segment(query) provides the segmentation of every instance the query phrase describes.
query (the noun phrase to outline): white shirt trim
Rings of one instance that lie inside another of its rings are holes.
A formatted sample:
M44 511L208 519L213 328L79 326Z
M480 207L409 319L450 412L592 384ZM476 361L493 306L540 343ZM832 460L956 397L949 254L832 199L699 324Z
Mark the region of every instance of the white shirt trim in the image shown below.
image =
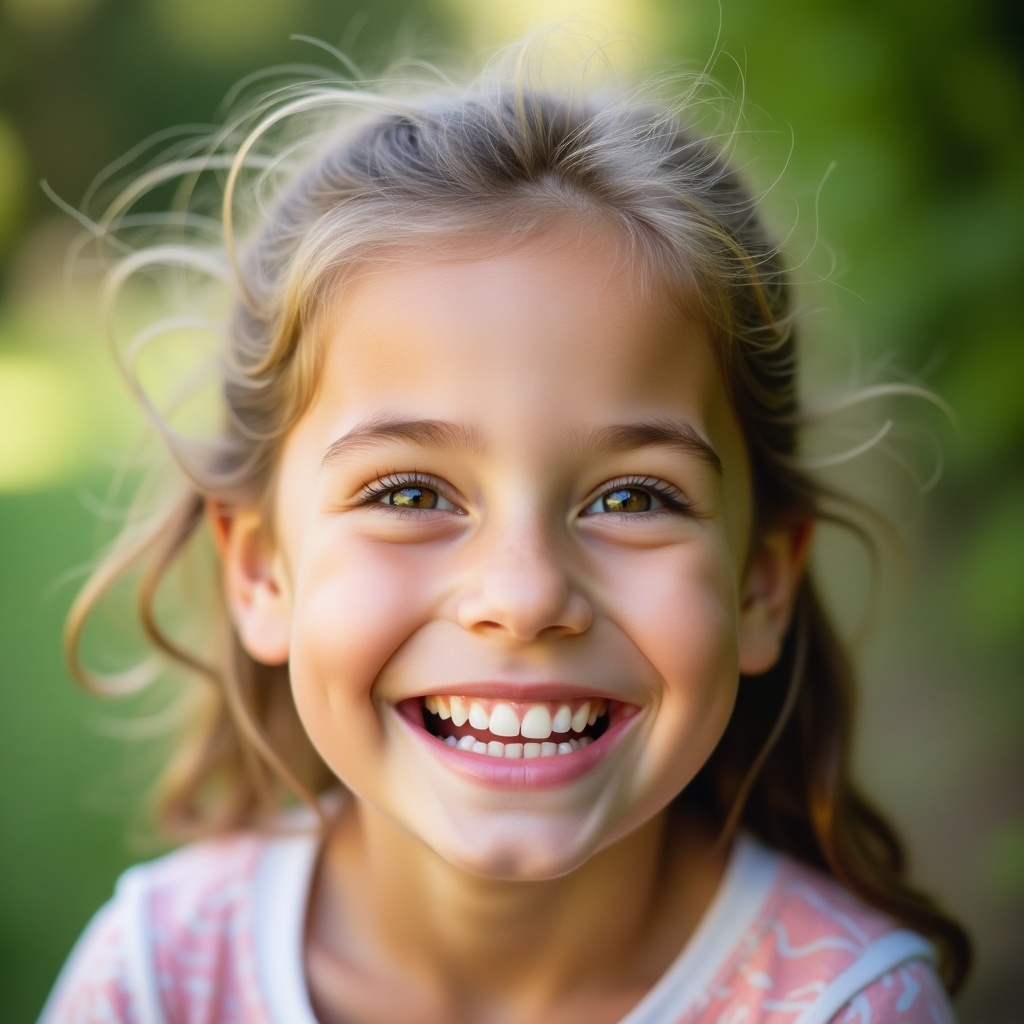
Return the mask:
M263 853L256 878L254 905L254 925L258 973L272 1020L285 1024L317 1024L305 979L303 962L304 930L318 840L312 833L273 839ZM760 914L774 884L779 866L779 857L751 839L741 838L736 844L720 888L689 942L658 982L619 1024L662 1024L699 996L735 949L750 923Z
M764 908L776 881L782 857L748 837L738 838L721 885L690 940L652 989L622 1020L619 1024L663 1024L697 1003ZM313 830L270 840L262 855L256 878L254 901L254 926L258 974L272 1020L278 1024L318 1024L309 999L303 960L305 923L319 841ZM930 943L914 933L900 929L882 936L860 953L854 963L834 979L794 1024L826 1024L859 992L895 968L914 959L935 962L936 954ZM142 1016L142 1024L162 1024L162 1016Z
M697 928L677 958L643 999L621 1020L620 1024L661 1024L676 1017L696 1000L709 985L729 955L735 951L744 933L759 914L771 892L779 867L779 857L751 839L741 837L736 843L720 887Z
M916 933L904 930L898 930L886 934L864 949L850 966L831 981L811 1006L800 1015L795 1024L826 1024L863 989L899 966L913 960L935 963L936 951L932 945Z
M310 1002L303 961L305 926L313 872L319 850L319 837L312 831L275 838L269 842L261 857L255 882L253 918L257 976L266 999L271 1020L285 1024L318 1024Z

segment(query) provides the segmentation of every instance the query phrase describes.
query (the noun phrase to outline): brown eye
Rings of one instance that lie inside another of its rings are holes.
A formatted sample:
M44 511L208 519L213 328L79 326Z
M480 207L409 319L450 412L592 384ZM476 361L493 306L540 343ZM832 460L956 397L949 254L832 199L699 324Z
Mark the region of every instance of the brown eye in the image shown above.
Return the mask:
M587 514L614 513L641 513L651 511L662 506L661 502L647 490L635 487L618 487L603 494L592 503L587 509Z
M648 492L639 490L635 488L620 488L603 495L601 501L604 512L645 512L650 510L652 506L651 496Z
M366 485L360 505L367 507L385 507L400 510L404 512L429 511L459 513L463 512L445 494L444 482L435 483L430 477L421 477L417 474L405 474L393 473Z
M430 488L415 486L407 486L388 491L384 497L384 503L397 507L412 509L433 509L438 507L440 498L437 492Z

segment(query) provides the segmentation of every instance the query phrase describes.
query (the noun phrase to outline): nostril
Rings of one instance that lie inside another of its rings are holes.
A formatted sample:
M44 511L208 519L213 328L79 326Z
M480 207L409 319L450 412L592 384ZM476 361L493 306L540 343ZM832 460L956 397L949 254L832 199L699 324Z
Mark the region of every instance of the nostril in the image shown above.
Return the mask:
M554 636L582 632L589 627L593 614L589 600L575 588L569 576L546 551L534 550L534 544L528 551L517 545L492 559L484 559L474 575L473 584L462 596L458 611L459 622L466 629L492 635L502 633L520 641L530 641L543 634Z

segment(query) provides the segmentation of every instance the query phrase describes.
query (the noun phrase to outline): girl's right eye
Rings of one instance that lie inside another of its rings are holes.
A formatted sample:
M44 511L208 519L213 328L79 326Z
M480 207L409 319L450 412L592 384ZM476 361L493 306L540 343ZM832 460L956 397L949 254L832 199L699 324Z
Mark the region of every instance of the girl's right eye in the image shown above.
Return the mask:
M378 500L379 503L405 509L436 509L453 510L455 506L432 488L413 485L386 491Z
M387 477L368 485L364 490L360 504L365 505L383 505L403 511L431 510L446 511L459 511L458 507L442 494L440 488L432 481L416 479L397 479L393 477Z

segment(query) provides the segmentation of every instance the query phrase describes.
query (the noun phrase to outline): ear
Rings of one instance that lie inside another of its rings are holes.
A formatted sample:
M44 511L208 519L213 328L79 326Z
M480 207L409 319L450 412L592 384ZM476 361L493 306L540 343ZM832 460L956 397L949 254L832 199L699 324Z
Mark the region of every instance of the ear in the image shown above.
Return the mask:
M228 609L243 647L257 661L274 666L288 661L290 641L291 599L282 559L267 541L262 526L262 517L256 509L236 509L211 501L207 506L207 516L222 565L223 582Z
M749 564L744 585L739 627L739 665L741 674L754 676L766 672L776 663L781 653L783 639L788 628L797 591L802 578L813 532L813 525L809 520L765 531L758 540Z

